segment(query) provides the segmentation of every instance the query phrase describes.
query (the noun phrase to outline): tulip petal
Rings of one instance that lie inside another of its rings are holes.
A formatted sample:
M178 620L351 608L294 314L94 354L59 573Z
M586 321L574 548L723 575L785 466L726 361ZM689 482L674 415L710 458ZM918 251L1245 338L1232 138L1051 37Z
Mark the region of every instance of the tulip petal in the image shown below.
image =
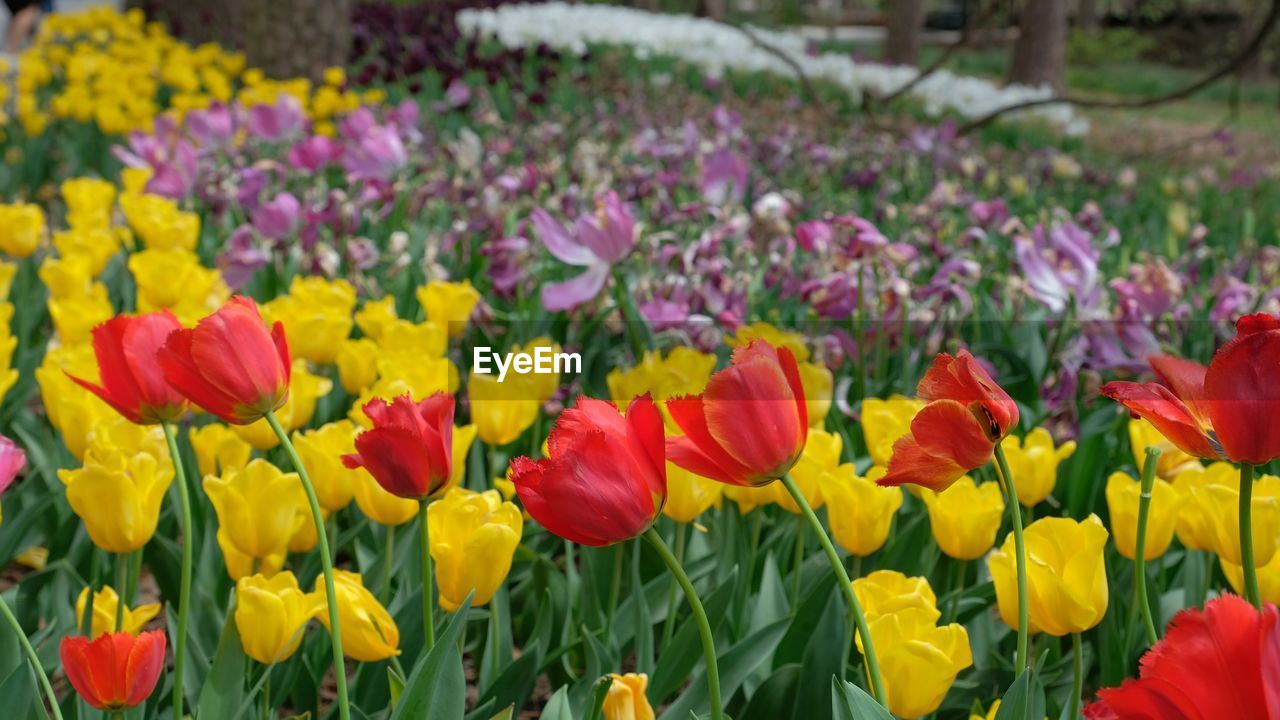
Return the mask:
M545 284L541 290L541 300L545 309L550 312L556 312L573 309L595 298L603 287L609 276L610 265L598 262L588 266L586 271L567 281Z
M732 485L753 486L751 471L744 465L726 452L710 434L707 427L702 396L668 399L666 406L670 415L685 434L681 436L666 438L666 453L669 460L678 466L698 475Z
M1165 386L1155 383L1140 383L1116 381L1108 383L1101 388L1101 394L1124 405L1134 415L1146 419L1166 438L1181 450L1191 455L1208 459L1217 459L1221 457L1195 416L1187 406Z
M1260 465L1280 456L1280 329L1239 335L1219 349L1209 367L1204 379L1205 409L1225 456L1232 461Z
M409 429L396 426L383 426L367 430L356 437L355 444L358 455L344 455L343 460L348 468L364 467L385 490L400 497L411 499L420 499L430 495L432 488L420 486L421 480L433 477L431 462L419 438Z
M648 490L657 496L665 498L667 494L666 479L665 436L664 420L648 393L632 400L626 413L627 434L632 447L639 448L642 452L636 456L636 462L646 465L646 471L643 476L650 485Z
M1166 355L1154 355L1148 361L1160 382L1167 386L1177 398L1181 400L1201 425L1208 425L1208 419L1202 404L1205 398L1205 380L1207 369L1204 365L1180 358Z
M168 383L198 406L231 424L245 424L257 418L244 419L237 411L235 398L206 382L195 363L191 353L192 331L186 329L173 332L157 355L157 359Z
M552 255L566 264L577 266L588 266L599 262L599 258L589 249L572 236L566 228L542 208L537 208L532 211L530 218L535 231Z
M125 668L126 702L130 707L141 704L153 691L165 664L165 636L162 631L155 630L142 633L135 638L131 637L132 643Z
M925 401L952 400L970 407L980 407L993 426L985 431L990 440L995 441L1007 434L1018 423L1019 413L1016 403L991 377L968 350L961 350L954 358L946 353L937 354L934 363L917 385L917 395Z
M895 442L887 474L877 482L884 487L912 483L937 491L944 490L965 473L990 462L995 446L987 437L982 426L966 406L954 400L938 400L930 403L916 415L911 424L911 433Z
M782 367L776 350L766 343L757 340L735 350L732 365L712 376L702 397L707 431L720 447L756 474L777 479L792 466L803 448L807 430L807 419L804 415L803 391L797 399L791 381ZM794 376L798 384L798 369ZM791 367L795 367L792 356Z

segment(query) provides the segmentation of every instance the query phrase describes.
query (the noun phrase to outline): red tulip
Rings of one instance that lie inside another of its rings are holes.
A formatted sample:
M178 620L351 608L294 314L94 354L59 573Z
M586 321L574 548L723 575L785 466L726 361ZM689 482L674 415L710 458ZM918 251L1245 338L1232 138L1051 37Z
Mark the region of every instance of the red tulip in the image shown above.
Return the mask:
M785 475L797 461L807 441L808 420L805 396L795 358L788 348L776 349L767 342L758 339L734 351L731 366L712 375L703 394L667 400L667 407L672 418L686 434L666 440L671 462L690 472L731 485L756 486L767 484Z
M144 702L153 691L165 665L166 638L162 631L152 630L136 636L127 632L107 633L92 641L83 636L64 636L60 648L61 662L67 678L79 694L95 709L110 711L119 711L134 707Z
M342 461L349 469L364 467L385 490L400 497L421 500L437 495L448 485L451 476L453 423L455 404L452 394L439 392L416 404L407 393L389 402L376 397L365 404L363 410L373 423L373 427L357 436L355 442L357 453L344 455Z
M194 329L179 329L172 333L157 356L168 383L199 406L231 424L250 424L282 406L287 398L291 371L291 361L282 323L277 322L269 331L252 299L235 295L222 308L200 321Z
M910 433L895 441L887 473L878 482L882 487L911 483L937 491L944 490L966 473L991 461L996 444L1018 423L1019 413L1016 403L991 377L968 350L961 350L956 357L940 353L917 386L917 396L928 403L913 419Z
M172 332L181 330L181 324L168 310L137 316L118 315L93 329L93 345L100 373L101 385L70 375L73 381L94 393L132 423L153 424L175 420L186 411L186 398L168 383L156 360L157 354Z
M1110 382L1101 389L1102 394L1123 404L1134 415L1147 419L1171 442L1185 452L1202 458L1260 465L1280 456L1280 423L1273 420L1280 411L1280 318L1266 313L1242 317L1237 323L1237 336L1218 350L1207 368L1195 362L1167 356L1153 356L1149 361L1160 383Z
M632 400L624 419L612 403L581 396L573 408L565 410L556 421L548 440L549 458L535 461L525 456L511 460L511 479L523 504L532 517L554 534L582 545L604 546L630 539L646 531L658 517L667 496L663 418L648 394Z
M1280 625L1276 606L1270 604L1262 612L1235 595L1223 595L1208 602L1204 610L1188 609L1175 616L1165 637L1141 658L1139 678L1127 680L1118 688L1100 690L1098 701L1086 707L1083 714L1091 720L1204 720L1222 718L1261 720L1280 720Z

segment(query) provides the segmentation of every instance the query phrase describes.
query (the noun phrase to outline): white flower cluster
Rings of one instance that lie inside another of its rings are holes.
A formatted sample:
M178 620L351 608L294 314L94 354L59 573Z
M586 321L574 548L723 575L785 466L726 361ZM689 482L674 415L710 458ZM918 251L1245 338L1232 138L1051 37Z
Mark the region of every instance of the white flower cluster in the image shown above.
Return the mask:
M711 77L721 77L727 70L768 72L793 77L792 67L736 29L713 20L682 15L660 14L613 5L577 5L558 1L539 4L514 4L487 10L463 10L457 18L462 30L491 37L509 48L543 43L579 54L592 44L631 45L637 56L663 55L675 57L698 66ZM815 56L807 53L805 39L796 34L752 28L754 35L794 60L809 78L827 80L847 89L856 100L866 93L882 97L911 81L919 72L914 68L855 62L846 55L831 52ZM999 86L987 80L939 70L909 91L932 117L950 111L966 118L976 118L1010 105L1051 96L1051 88L1017 85ZM1072 134L1087 132L1087 122L1075 115L1068 105L1044 105L1022 113L1043 118Z

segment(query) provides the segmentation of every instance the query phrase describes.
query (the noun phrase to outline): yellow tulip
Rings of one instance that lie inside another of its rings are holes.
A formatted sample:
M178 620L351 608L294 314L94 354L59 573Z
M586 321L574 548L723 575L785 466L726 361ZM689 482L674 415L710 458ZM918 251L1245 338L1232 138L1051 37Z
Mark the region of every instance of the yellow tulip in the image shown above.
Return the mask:
M934 539L944 554L959 560L974 560L986 554L993 546L1002 521L1005 507L1004 495L998 484L993 482L977 485L971 477L965 475L949 488L940 493L923 489L921 496L926 506Z
M90 273L95 277L101 274L113 255L120 250L119 236L108 227L67 230L53 233L52 239L53 245L63 257L80 257L88 261Z
M1134 418L1129 421L1128 429L1135 465L1141 470L1146 460L1145 449L1149 446L1154 446L1162 451L1157 463L1157 476L1166 479L1172 479L1182 472L1202 467L1198 459L1180 450L1165 438L1163 434L1144 418Z
M1105 491L1110 517L1111 534L1118 552L1127 559L1134 560L1136 553L1138 515L1141 492L1141 482L1124 472L1114 472L1109 476ZM1157 477L1153 485L1147 522L1144 552L1144 560L1152 560L1163 554L1171 544L1180 509L1184 501L1183 496L1173 485Z
M892 454L892 449L894 442L910 431L910 425L917 412L924 407L924 403L916 399L895 395L886 400L875 398L867 398L863 400L861 408L861 425L868 450L874 464L878 466L887 466Z
M815 428L809 430L805 446L800 457L789 473L811 507L816 510L824 504L823 486L826 477L837 470L841 460L843 441L839 434ZM782 483L773 483L776 494L775 502L787 512L798 515L802 512Z
M292 537L298 530L307 501L297 473L284 473L265 460L255 459L243 469L224 471L221 477L209 475L204 478L203 485L219 519L217 539L226 559L229 573L234 580L259 572L270 576L282 567ZM256 563L259 567L255 572L251 566Z
M398 628L388 612L364 585L360 574L338 569L333 572L338 600L339 620L341 627L341 637L344 654L360 662L376 662L400 654ZM323 576L316 576L315 592L319 594L322 606L328 600ZM327 611L319 611L316 617L329 629L329 617Z
M514 553L522 535L523 519L521 512L513 503L503 501L496 490L479 493L455 487L427 507L431 556L435 563L435 574L441 607L450 612L456 610L471 592L475 592L471 605L478 607L487 604L509 573Z
M175 247L163 249L150 249L131 254L127 265L137 285L137 312L152 312L164 309L170 309L184 325L192 325L221 306L230 296L231 292L217 269L204 267L194 252Z
M696 475L668 461L666 465L668 494L662 513L680 523L692 523L703 513L719 502L725 486L721 483Z
M243 440L227 425L215 422L198 428L194 427L189 430L188 437L197 459L198 467L201 476L216 475L232 470L239 470L247 466L251 458L253 447Z
M668 433L678 433L682 432L670 417L663 402L675 396L699 394L704 390L717 361L716 356L684 347L675 347L664 357L657 351L646 351L640 363L633 367L624 370L615 368L608 373L606 380L612 401L619 407L627 407L632 399L648 392L663 414Z
M13 354L17 346L17 338L12 335L10 329L10 322L14 313L14 305L5 302L0 304L0 400L2 400L7 392L18 381L18 370L12 366Z
M1013 435L1007 436L1002 443L1017 489L1019 502L1023 505L1032 507L1046 499L1052 492L1056 484L1058 467L1061 462L1071 456L1077 447L1075 441L1069 441L1056 448L1048 431L1038 426L1021 439Z
M115 590L109 586L104 586L93 594L93 614L91 624L91 639L95 639L104 634L115 632L119 598ZM126 606L123 610L122 631L135 635L141 632L144 626L157 616L161 608L160 603L150 603L131 609ZM84 615L90 591L86 586L79 595L76 604L76 628L82 628L84 623Z
M855 593L869 621L881 615L890 614L909 609L923 610L932 615L934 622L940 615L937 606L936 595L925 577L909 577L900 572L892 570L876 570L865 576L854 579L852 583Z
M306 277L298 275L293 280L288 294L280 296L262 305L262 315L268 323L283 322L289 346L295 357L321 364L333 363L342 343L350 334L354 324L353 317L356 301L355 289L345 280L328 280L322 277Z
M396 319L381 328L377 341L381 352L385 355L410 359L417 361L424 357L439 358L445 356L448 346L447 328L430 321L415 323L400 319Z
M356 477L354 488L354 498L362 513L377 523L387 526L396 526L404 524L416 517L420 509L420 503L416 500L399 497L383 489L369 473L362 468L355 471Z
M236 604L234 618L245 654L260 663L268 665L284 661L293 655L300 645L307 622L326 610L321 594L302 592L292 572L284 571L269 578L261 574L241 577L236 584Z
M648 676L642 673L636 674L629 673L624 675L611 674L612 682L605 697L602 707L602 712L605 720L654 720L655 713L646 695Z
M310 372L306 360L294 360L287 399L282 407L274 412L277 418L286 431L291 431L306 427L314 414L318 400L332 391L333 383L329 378ZM265 418L249 424L232 426L233 431L256 449L266 451L279 445L279 439Z
M478 428L474 423L463 426L455 426L453 431L451 445L451 471L449 485L455 487L460 484L467 470L467 461L470 450L478 434Z
M744 515L759 507L773 504L776 500L778 495L774 487L777 483L757 487L737 486L726 485L722 490L724 496L734 501L738 506L740 514Z
M373 398L393 398L407 393L417 402L439 392L455 393L459 385L458 370L448 358L390 357L384 355L378 358L377 365L379 378L362 392L348 413L348 417L362 427L370 427L371 423L363 411L363 405Z
M346 339L339 348L335 358L339 373L340 383L346 392L353 395L358 395L376 381L378 375L377 364L379 357L379 349L376 342L368 338Z
M84 296L91 293L94 275L91 261L83 256L75 255L62 257L47 256L41 264L38 273L41 280L48 290L51 298L64 299Z
M1205 547L1231 564L1241 565L1241 541L1239 531L1239 485L1238 479L1231 485L1208 484L1191 488L1190 503L1198 505L1205 514ZM1280 478L1264 476L1255 481L1251 506L1253 552L1255 567L1263 567L1269 564L1276 554L1280 538Z
M844 464L828 472L822 484L822 490L827 506L828 520L833 538L847 551L863 558L881 549L886 540L894 518L904 499L900 488L878 486L875 481L884 474L884 467L871 467L866 477L857 476L852 465Z
M538 400L539 404L544 404L554 397L560 386L560 373L552 364L553 372L529 374L527 377L533 390L533 396ZM557 354L562 352L562 347L551 339L544 336L533 339L523 346L517 345L513 347L513 352L534 355L540 347L551 353L547 356L553 358Z
M910 608L878 616L869 622L870 634L878 655L889 712L904 719L918 718L934 711L939 707L960 671L972 665L973 661L967 632L961 624L935 626L937 614L921 608Z
M1186 501L1181 505L1176 524L1176 533L1179 540L1188 550L1211 550L1215 541L1214 522L1210 509L1195 499L1194 488L1210 485L1220 485L1235 489L1238 485L1238 470L1233 464L1226 462L1215 462L1206 467L1197 462L1176 473L1171 483Z
M0 302L8 298L18 267L16 263L0 260Z
M503 382L498 382L497 375L472 373L468 382L468 389L471 405L471 415L481 440L490 446L502 446L514 441L536 421L542 406L536 396L537 390L532 379L534 375L508 375Z
M771 324L764 322L757 322L752 324L740 326L736 331L734 336L728 342L733 347L746 346L752 339L763 339L776 348L785 347L791 351L798 362L806 362L809 358L810 354L805 342L805 337L797 332L781 329Z
M147 249L160 249L179 248L189 251L194 251L200 233L200 217L194 213L182 211L172 199L150 194L125 193L120 196L119 204L130 226Z
M87 452L84 467L75 470L67 469L59 470L57 474L66 487L67 499L73 510L84 522L92 541L102 549L116 553L128 553L143 547L154 535L163 498L174 477L174 468L167 458L161 459L148 453L99 452L95 449Z
M1000 698L992 701L985 715L973 714L969 715L969 720L994 720L998 713L1001 702Z
M1256 569L1260 597L1264 603L1280 604L1280 553L1276 553L1270 562ZM1243 595L1244 591L1244 578L1243 569L1241 565L1231 563L1219 556L1219 561L1223 572L1231 586L1237 593Z
M1097 515L1092 515L1080 522L1067 518L1048 517L1035 521L1025 529L1029 594L1028 609L1030 631L1047 633L1059 637L1093 628L1103 618L1108 604L1108 586L1103 553L1108 534ZM988 565L996 591L998 608L1003 621L1011 627L1018 627L1018 601L1013 537L1011 533L1001 547L988 556Z
M49 298L48 309L60 341L67 346L90 342L92 329L115 315L115 310L108 296L107 288L102 283L93 283L86 294L67 298Z
M822 427L831 408L834 389L834 382L832 373L825 365L811 362L805 362L797 364L800 377L805 396L809 427L818 428Z
M43 210L37 205L19 202L14 204L0 204L0 252L13 257L26 257L32 255L38 247L45 231L45 216Z
M418 288L415 295L425 311L426 318L437 325L446 328L450 338L460 337L465 331L471 315L480 298L479 294L467 279L459 282L434 281Z
M353 422L346 419L324 425L318 429L295 433L293 437L293 443L314 485L317 497L322 508L327 512L335 512L344 508L352 501L357 481L356 471L346 467L342 460L342 455L355 453L355 438L358 432Z
M365 335L375 341L379 341L384 330L399 320L395 306L394 296L387 296L379 300L366 302L355 314L355 323Z
M105 227L110 226L112 206L115 202L116 188L114 184L106 180L96 178L82 177L63 181L60 186L60 192L67 207L66 218L68 225L74 228Z

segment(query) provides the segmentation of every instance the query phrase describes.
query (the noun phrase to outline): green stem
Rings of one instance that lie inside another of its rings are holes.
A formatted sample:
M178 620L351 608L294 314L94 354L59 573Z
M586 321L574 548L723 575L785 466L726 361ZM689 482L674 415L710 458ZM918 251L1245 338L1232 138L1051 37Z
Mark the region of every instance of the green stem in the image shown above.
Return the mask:
M882 705L886 706L886 697L877 656L866 619L856 595L853 590L852 583L831 541L821 523L790 475L786 474L781 479L787 489L807 520L827 556L841 589L849 604L855 627L861 640L868 675L875 699Z
M702 604L697 593L683 568L656 530L651 527L642 535L663 560L683 590L698 627L703 647L709 696L713 720L723 720L724 716L721 695L718 665L711 627Z
M119 633L123 628L124 613L128 600L127 590L130 561L130 553L117 553L115 560L115 588L117 595L117 604L114 631Z
M315 490L308 473L287 433L273 412L269 412L264 416L279 439L300 479L307 497L313 522L317 530L317 539L325 586L331 639L331 644L338 705L341 720L350 720L351 715L347 686L347 680L342 646L339 607L334 577L333 560L330 550L322 512Z
M385 543L383 563L383 574L379 596L380 601L384 606L388 604L389 600L389 596L391 575L393 571L395 544L395 525L388 525L385 530Z
M182 551L177 624L174 652L174 676L172 696L173 717L180 719L184 717L183 709L184 701L183 688L187 635L193 566L193 540L194 536L191 503L183 465L172 424L165 422L162 426L175 472L175 480L178 486L182 537Z
M611 641L611 635L615 611L619 600L624 557L624 544L620 543L614 547L614 560L609 589L608 603L605 611L604 638L607 643Z
M674 634L675 618L678 609L677 604L678 597L677 592L678 585L674 580L669 589L667 607L667 614L665 618L660 648L666 649ZM684 560L686 539L687 535L685 525L681 523L675 523L675 541L674 554L676 561L682 564Z
M952 580L952 594L950 599L945 617L945 622L955 622L958 612L958 605L965 586L966 561L962 560L953 560L951 566L953 575Z
M624 276L620 270L619 266L614 266L613 273L615 296L633 353L635 361L639 363L644 356L645 344L640 335L641 321L633 316L628 295L630 291Z
M420 522L419 533L423 580L423 603L422 601L425 651L429 651L435 646L434 605L433 589L434 577L430 548L428 514L429 503L425 499L420 506L419 518Z
M1075 720L1080 717L1080 711L1082 695L1084 670L1083 663L1082 641L1080 632L1076 632L1072 634L1073 655L1073 686L1071 700L1071 708L1068 718Z
M793 562L792 569L793 573L790 599L792 613L796 615L799 611L799 604L802 582L802 573L805 549L806 522L803 514L796 516L797 523L795 529Z
M1027 667L1029 638L1029 608L1027 578L1027 557L1023 533L1022 517L1014 478L1011 473L1001 444L997 442L994 448L997 470L1001 477L1007 494L1007 504L1010 509L1015 546L1016 558L1018 605L1018 632L1014 672L1018 674Z
M1146 456L1143 469L1139 502L1135 556L1135 602L1138 604L1149 646L1153 646L1160 640L1153 617L1148 597L1145 558L1146 534L1158 458L1161 454L1160 448L1149 446L1145 450Z
M0 611L12 629L28 658L29 662L48 701L56 720L63 720L57 698L36 652L4 598L0 596Z
M1241 549L1241 562L1244 574L1245 593L1246 599L1259 609L1262 607L1253 551L1251 512L1251 503L1254 469L1251 464L1243 463L1240 466L1239 513L1239 530Z
M502 659L499 652L501 642L500 611L496 599L491 599L489 606L489 625L491 637L491 676L490 683L495 683L501 674L502 664Z

